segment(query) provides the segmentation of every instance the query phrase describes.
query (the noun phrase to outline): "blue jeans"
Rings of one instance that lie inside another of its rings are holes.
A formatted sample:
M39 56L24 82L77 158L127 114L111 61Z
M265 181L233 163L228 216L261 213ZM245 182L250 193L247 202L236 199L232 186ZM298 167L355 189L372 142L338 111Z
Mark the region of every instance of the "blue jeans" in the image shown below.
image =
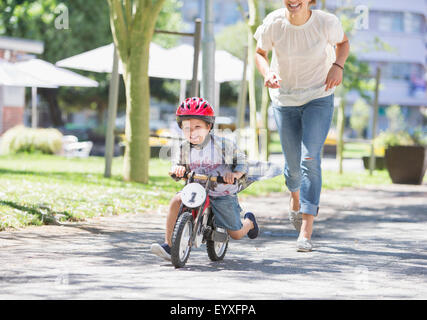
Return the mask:
M288 189L292 192L300 191L300 212L317 216L319 208L319 202L322 183L321 164L321 151L331 125L334 109L333 101L335 96L333 94L329 96L313 100L301 106L295 107L283 107L272 104L277 125L285 161L284 175Z

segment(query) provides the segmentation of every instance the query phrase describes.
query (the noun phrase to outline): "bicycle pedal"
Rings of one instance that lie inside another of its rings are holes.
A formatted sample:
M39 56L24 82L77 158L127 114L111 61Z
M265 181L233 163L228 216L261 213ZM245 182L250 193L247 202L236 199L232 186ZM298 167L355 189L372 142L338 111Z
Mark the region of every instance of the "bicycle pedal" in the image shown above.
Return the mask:
M213 231L211 227L207 226L204 230L203 234L203 238L209 240L211 240L212 236L212 233Z

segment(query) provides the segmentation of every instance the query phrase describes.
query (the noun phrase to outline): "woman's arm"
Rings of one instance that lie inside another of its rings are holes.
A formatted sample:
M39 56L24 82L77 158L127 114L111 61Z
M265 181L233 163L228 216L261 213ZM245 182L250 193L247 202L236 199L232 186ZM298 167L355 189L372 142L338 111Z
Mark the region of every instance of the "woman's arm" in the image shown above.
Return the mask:
M344 34L343 42L337 43L336 48L336 60L330 69L325 82L326 86L325 91L330 89L341 84L343 77L344 65L349 55L350 47L349 41L346 35Z
M268 56L268 52L258 47L256 49L255 57L255 61L257 68L261 74L264 78L264 84L266 87L273 88L280 88L280 83L278 83L282 80L279 75L275 73L270 71L269 66Z
M344 33L344 38L342 42L337 44L336 47L336 63L341 65L343 67L349 55L350 47L349 40L345 34Z

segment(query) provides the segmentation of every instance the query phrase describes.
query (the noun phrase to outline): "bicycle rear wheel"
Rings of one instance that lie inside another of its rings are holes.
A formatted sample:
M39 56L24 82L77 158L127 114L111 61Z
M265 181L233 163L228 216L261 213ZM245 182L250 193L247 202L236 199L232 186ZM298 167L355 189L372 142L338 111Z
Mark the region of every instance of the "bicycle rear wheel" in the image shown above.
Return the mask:
M207 240L207 252L209 257L211 261L219 261L223 260L227 251L228 247L228 240L225 242L219 242L211 240Z

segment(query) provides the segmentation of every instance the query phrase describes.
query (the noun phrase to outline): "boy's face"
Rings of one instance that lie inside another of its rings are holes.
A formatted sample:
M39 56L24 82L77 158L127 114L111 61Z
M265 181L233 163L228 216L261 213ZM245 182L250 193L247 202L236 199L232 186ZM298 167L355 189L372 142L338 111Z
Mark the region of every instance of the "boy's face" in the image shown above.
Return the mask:
M199 144L203 142L205 138L209 133L211 126L211 125L204 121L199 119L188 119L190 120L186 120L182 121L182 129L185 137L190 143L195 144Z

